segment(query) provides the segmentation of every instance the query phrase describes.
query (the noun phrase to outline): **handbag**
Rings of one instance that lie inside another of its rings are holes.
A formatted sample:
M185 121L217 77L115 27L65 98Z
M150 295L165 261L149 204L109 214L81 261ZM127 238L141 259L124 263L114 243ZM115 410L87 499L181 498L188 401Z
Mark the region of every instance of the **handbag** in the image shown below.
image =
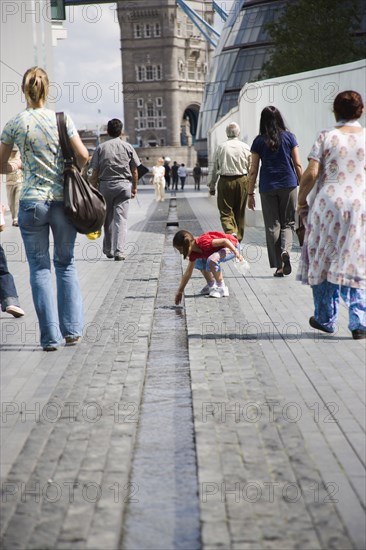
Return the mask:
M298 238L300 247L303 246L304 239L305 233L305 226L299 218L298 226L295 230Z
M104 223L106 215L106 204L103 195L93 186L86 181L81 174L75 160L74 155L67 132L64 113L56 113L60 144L65 163L63 175L64 177L64 211L66 216L79 233L86 234L92 233L100 230Z
M141 164L137 167L138 175L138 179L140 179L151 170L142 164Z

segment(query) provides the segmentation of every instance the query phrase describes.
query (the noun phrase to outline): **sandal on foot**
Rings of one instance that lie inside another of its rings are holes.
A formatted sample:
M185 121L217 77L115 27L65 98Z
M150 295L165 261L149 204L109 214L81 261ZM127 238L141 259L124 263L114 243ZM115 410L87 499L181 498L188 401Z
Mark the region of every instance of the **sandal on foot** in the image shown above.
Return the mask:
M334 333L334 330L327 329L318 322L316 320L314 316L313 316L309 318L309 323L311 327L327 333Z
M281 255L281 257L283 264L283 273L284 275L288 275L290 274L292 270L290 262L290 257L288 253L289 252L284 251Z

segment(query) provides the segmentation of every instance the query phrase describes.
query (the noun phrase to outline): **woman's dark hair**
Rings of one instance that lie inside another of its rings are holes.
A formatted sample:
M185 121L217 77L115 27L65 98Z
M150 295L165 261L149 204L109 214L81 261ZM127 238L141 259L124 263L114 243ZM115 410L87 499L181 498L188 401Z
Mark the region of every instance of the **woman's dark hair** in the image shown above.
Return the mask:
M108 135L113 138L119 137L121 134L123 126L121 120L117 119L113 119L108 122L107 129Z
M183 230L179 230L174 236L173 241L173 245L175 248L178 247L182 247L184 260L188 255L190 246L194 241L194 237L189 231Z
M266 143L271 150L274 151L278 150L279 146L281 142L281 133L286 130L286 128L282 116L280 112L276 107L272 106L268 106L262 110L260 121L260 134L264 136Z
M361 95L357 92L353 91L343 91L337 95L334 101L333 108L335 116L337 120L347 120L357 119L361 117L364 105Z

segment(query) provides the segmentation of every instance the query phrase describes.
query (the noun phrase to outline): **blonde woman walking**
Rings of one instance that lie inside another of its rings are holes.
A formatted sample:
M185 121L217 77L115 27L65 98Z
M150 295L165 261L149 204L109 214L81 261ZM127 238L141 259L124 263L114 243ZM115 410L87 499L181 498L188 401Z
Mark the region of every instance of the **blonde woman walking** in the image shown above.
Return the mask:
M13 172L23 166L24 170L24 183L21 191L18 221L29 265L32 294L41 332L40 340L44 351L55 351L63 341L68 345L74 345L80 340L83 329L83 307L74 258L74 247L77 231L65 216L64 209L63 179L64 161L59 141L55 112L46 108L49 86L49 80L45 70L34 66L23 75L22 88L27 104L27 108L15 116L6 124L1 135L0 154L0 163L1 173ZM70 117L66 115L67 132L80 169L85 165L88 159L88 152L82 142ZM57 283L57 303L54 297L51 269L50 246L50 231L53 237L53 260ZM14 143L19 147L21 159L8 162Z
M155 187L155 198L157 202L161 201L161 202L165 200L165 173L164 160L163 158L159 158L156 165L152 168L153 178L153 184Z

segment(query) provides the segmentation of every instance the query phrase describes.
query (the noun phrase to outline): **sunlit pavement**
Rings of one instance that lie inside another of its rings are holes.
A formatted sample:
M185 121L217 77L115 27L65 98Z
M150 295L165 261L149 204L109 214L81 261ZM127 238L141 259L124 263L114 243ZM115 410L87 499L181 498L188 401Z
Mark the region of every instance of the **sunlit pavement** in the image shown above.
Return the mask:
M310 289L295 281L299 249L295 244L291 257L294 272L286 278L274 279L268 264L263 228L247 228L242 245L252 270L243 278L231 262L224 267L225 280L230 292L229 298L213 299L198 294L205 282L199 273L194 275L186 289L183 307L174 307L174 295L184 263L170 245L175 229L187 229L196 235L209 230L221 230L215 198L210 198L204 185L199 193L189 186L156 205L151 186L145 185L130 206L127 260L117 263L101 255L101 239L93 241L79 235L76 255L85 308L85 328L82 343L47 354L40 349L26 262L18 228L10 226L10 216L2 240L26 316L17 320L1 312L2 440L2 511L1 518L2 548L133 549L213 548L236 549L365 549L364 508L365 504L364 387L365 341L353 341L347 327L347 311L342 305L337 334L328 336L309 327L308 320L313 313Z

